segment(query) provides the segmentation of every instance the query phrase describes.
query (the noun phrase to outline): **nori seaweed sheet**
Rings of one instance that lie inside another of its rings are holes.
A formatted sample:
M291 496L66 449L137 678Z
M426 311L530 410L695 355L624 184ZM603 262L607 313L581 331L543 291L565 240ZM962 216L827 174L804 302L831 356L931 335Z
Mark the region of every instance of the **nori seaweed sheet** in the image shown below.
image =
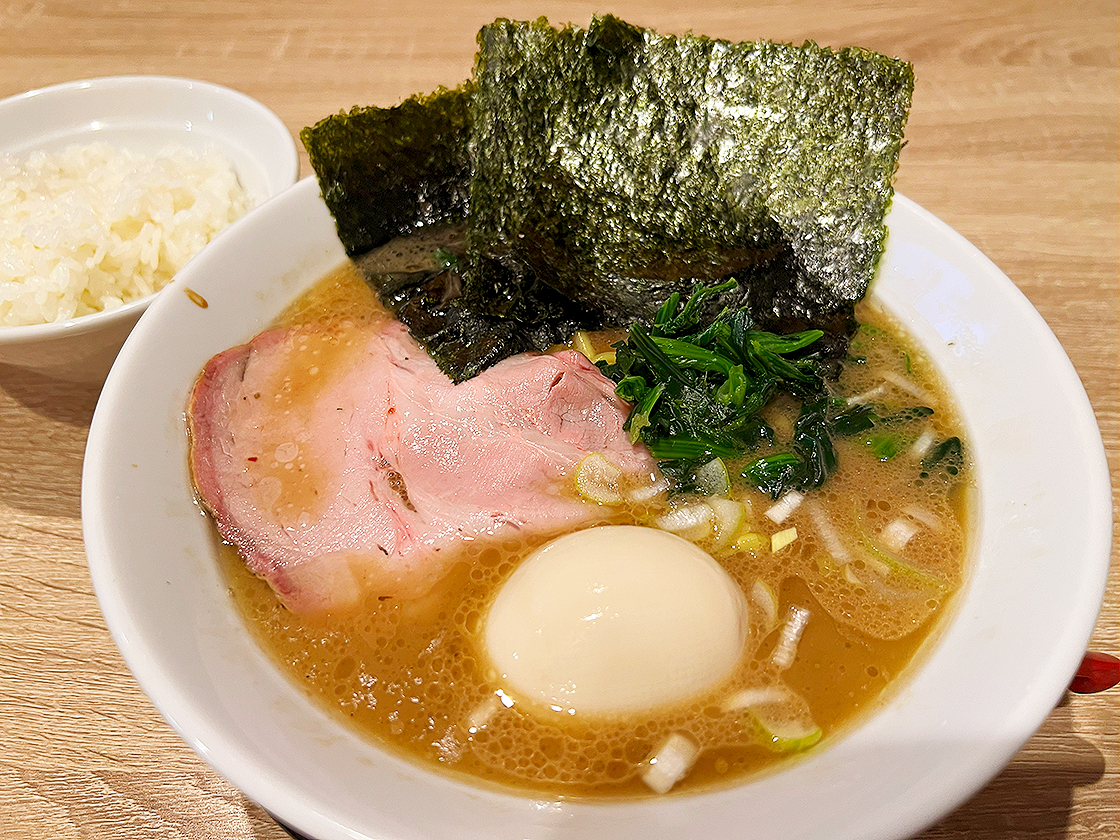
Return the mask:
M368 257L356 258L356 264L388 310L408 327L411 335L422 344L443 372L457 382L470 378L496 362L521 352L542 351L564 341L578 329L599 327L600 323L584 309L530 278L522 278L516 283L517 293L506 299L502 312L486 306L473 306L471 300L461 294L461 277L454 266L410 272L370 270ZM462 258L461 249L454 256Z
M595 305L608 321L648 320L671 291L687 292L695 282L737 276L756 320L814 321L850 306L865 295L884 245L884 226L913 86L911 65L854 47L835 51L812 44L734 43L697 36L660 35L608 16L594 18L588 28L553 29L543 18L528 24L500 20L480 30L473 101L470 249L472 265L487 259L520 262L562 294ZM497 291L471 279L468 292L483 297Z
M468 148L473 83L469 81L454 90L442 88L430 94L414 96L391 108L355 107L348 113L338 113L302 130L300 136L319 181L323 198L334 218L345 251L353 258L395 237L433 225L466 218L470 175Z
M469 154L470 104L475 85L469 81L455 89L414 96L391 108L360 107L332 116L304 129L300 135L319 181L323 198L334 218L340 239L384 304L425 348L445 373L461 382L505 357L531 350L542 351L570 336L576 328L599 326L599 319L582 306L539 283L519 265L509 270L495 263L487 266L491 275L501 272L510 290L501 300L479 306L458 295L459 279L454 271L379 272L366 270L364 256L395 239L463 221L467 218L471 171Z
M300 133L348 254L355 257L391 238L466 218L468 237L452 271L366 276L446 373L458 382L509 355L562 341L575 329L647 321L671 291L687 295L695 285L734 276L740 283L736 305L746 305L763 328L786 332L812 325L826 330L825 352L841 353L854 326L853 306L865 293L884 245L885 225L913 82L909 64L852 47L836 51L810 44L732 43L699 36L666 36L598 15L587 28L552 28L543 18L532 22L498 21L480 30L474 78L458 88L410 98L394 108L360 108L329 118Z

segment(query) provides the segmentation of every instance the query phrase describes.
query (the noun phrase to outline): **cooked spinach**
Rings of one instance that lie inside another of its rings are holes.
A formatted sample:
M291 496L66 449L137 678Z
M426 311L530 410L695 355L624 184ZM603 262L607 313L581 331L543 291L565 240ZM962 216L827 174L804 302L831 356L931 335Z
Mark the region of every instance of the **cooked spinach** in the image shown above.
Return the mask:
M742 472L744 478L775 498L792 489L805 490L822 486L838 467L833 440L845 437L857 437L880 460L891 460L919 437L916 428L921 420L933 414L933 410L925 406L915 406L881 415L876 405L852 404L822 392L822 397L811 402L804 402L794 426L794 433L785 450L758 457L746 465ZM953 437L935 444L922 460L920 477L927 477L936 469L941 469L950 476L956 476L963 462L963 449L959 438Z
M963 447L960 438L955 436L946 439L934 445L921 461L923 475L927 476L936 470L941 470L949 476L956 476L962 467L963 463Z
M633 405L625 424L632 440L645 442L678 493L694 490L696 471L715 457L741 464L740 476L775 499L792 489L803 491L822 486L839 468L834 440L845 437L860 439L885 461L916 440L922 422L934 412L926 405L886 411L874 404L854 404L834 395L817 350L820 331L780 335L756 328L749 312L736 304L734 280L716 286L697 286L683 305L679 294L672 294L656 312L649 329L635 322L626 340L614 344L615 361L599 361L599 368L617 384L616 393ZM782 442L759 412L780 393L801 403L789 440ZM937 469L955 476L963 460L960 440L952 437L932 447L922 462L923 476ZM724 306L715 318L707 321L700 315L712 301Z
M656 313L648 330L639 323L632 324L627 339L614 345L615 361L598 363L603 373L617 383L617 393L634 405L625 425L633 441L643 440L663 466L680 476L714 457L732 458L761 443L773 440L773 431L758 413L779 392L810 400L825 391L818 357L809 350L821 336L820 330L782 336L754 328L754 322L746 308L728 305L709 323L700 319L707 300L726 300L737 288L733 280L715 286L697 286L682 306L680 295L673 292Z

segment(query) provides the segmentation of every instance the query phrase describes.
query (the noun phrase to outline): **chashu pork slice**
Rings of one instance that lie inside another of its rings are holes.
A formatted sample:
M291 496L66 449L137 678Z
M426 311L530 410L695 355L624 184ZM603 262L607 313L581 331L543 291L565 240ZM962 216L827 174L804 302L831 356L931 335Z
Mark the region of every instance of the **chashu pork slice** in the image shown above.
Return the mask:
M644 445L633 446L622 426L630 407L614 395L613 386L581 353L513 356L469 381L454 385L397 321L329 328L315 325L268 331L211 359L198 379L188 411L191 445L190 464L197 491L222 535L293 611L310 612L349 607L369 590L379 596L419 596L437 580L463 542L514 530L543 535L577 527L596 518L596 508L572 492L572 471L585 455L600 451L632 481L649 481L656 467Z

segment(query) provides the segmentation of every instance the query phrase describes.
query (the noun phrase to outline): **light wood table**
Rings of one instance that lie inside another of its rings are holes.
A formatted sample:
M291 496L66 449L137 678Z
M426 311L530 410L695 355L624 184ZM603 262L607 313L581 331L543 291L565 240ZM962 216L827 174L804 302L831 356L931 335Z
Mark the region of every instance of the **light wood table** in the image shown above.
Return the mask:
M836 3L720 0L617 2L604 10L666 32L694 31L721 37L864 46L911 60L918 79L897 188L968 237L1011 277L1048 321L1078 370L1096 412L1107 448L1115 499L1118 469L1120 108L1120 16L1115 0L967 0ZM104 626L87 574L78 515L83 446L98 393L0 366L0 838L283 838L282 830L197 758L153 709L126 669ZM352 104L393 104L411 93L456 84L470 73L477 27L499 16L585 23L598 6L586 3L342 0L320 3L250 0L12 1L0 4L0 97L56 82L106 75L144 73L195 77L241 89L275 110L293 131ZM1118 769L1118 690L1068 699L993 783L922 837L933 838L1114 840L1120 833ZM1093 646L1116 653L1120 623L1114 539L1112 578Z

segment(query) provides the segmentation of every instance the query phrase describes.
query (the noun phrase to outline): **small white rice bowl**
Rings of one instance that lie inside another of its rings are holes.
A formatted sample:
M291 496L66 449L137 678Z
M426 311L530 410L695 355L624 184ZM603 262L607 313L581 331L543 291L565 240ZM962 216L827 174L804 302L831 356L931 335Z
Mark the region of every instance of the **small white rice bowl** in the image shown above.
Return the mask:
M160 77L119 77L57 85L0 101L0 361L60 378L97 383L104 378L121 344L150 301L209 241L248 210L296 181L299 160L291 134L275 114L242 94L207 83Z
M71 145L56 153L38 150L22 157L4 152L0 160L0 326L21 326L62 321L116 308L159 291L210 239L250 209L249 198L231 164L216 151L198 152L175 142L152 154L114 147L104 142Z

